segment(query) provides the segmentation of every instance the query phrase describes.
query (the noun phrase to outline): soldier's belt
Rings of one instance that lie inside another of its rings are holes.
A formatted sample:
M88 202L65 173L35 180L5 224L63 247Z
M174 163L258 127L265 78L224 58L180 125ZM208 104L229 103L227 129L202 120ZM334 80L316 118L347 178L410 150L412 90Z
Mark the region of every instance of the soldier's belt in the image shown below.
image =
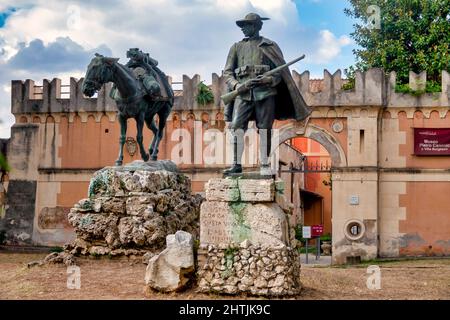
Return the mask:
M245 78L253 78L263 74L271 69L269 65L252 65L254 66L248 65L246 65L235 69L235 73L236 77L240 79Z

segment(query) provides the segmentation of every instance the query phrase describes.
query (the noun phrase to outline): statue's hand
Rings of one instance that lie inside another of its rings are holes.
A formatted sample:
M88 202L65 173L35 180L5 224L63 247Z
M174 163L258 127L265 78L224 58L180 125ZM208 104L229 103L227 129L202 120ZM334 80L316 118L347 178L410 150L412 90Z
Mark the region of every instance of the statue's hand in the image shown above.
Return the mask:
M273 81L273 77L271 76L265 76L261 75L256 78L256 79L258 82L258 84L265 85L272 85Z
M241 93L245 92L258 85L259 83L260 85L260 81L256 79L249 79L243 83L239 84L236 86L236 90L240 93Z

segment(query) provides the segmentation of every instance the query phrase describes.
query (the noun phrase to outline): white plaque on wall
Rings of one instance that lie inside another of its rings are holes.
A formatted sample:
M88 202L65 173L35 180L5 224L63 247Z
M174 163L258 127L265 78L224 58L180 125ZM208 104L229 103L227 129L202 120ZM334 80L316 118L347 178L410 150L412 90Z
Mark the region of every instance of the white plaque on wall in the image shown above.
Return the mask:
M350 206L351 205L359 205L359 196L355 195L351 195L349 199Z

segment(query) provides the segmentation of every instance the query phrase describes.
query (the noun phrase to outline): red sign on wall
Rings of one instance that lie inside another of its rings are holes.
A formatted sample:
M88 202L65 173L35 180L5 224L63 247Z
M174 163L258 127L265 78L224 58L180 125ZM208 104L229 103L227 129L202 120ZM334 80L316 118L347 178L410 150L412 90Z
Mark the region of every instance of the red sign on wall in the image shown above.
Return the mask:
M450 128L414 128L414 155L450 155Z
M311 236L313 237L317 237L322 235L324 230L323 227L323 225L314 225L312 226L311 227Z

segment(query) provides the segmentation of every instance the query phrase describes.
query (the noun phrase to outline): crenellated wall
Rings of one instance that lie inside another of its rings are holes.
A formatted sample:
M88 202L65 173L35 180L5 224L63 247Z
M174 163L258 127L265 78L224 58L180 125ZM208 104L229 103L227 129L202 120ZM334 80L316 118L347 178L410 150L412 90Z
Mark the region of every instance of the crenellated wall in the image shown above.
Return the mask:
M308 71L301 73L293 72L293 78L306 101L313 109L310 118L303 122L279 121L275 123L280 143L301 135L314 140L326 147L332 161L332 218L333 262L345 263L349 257L355 256L365 260L379 256L432 255L450 255L450 204L445 197L450 191L450 156L415 156L413 150L414 143L413 128L450 128L449 98L450 77L448 71L442 71L442 92L414 95L395 92L396 75L393 71L387 76L381 68L355 74L355 89L343 91L342 86L346 81L339 70L333 74L325 70L323 80L311 79ZM52 245L60 244L71 239L72 233L66 221L67 209L84 196L91 174L101 167L112 164L117 156L119 131L115 104L109 97L110 84L103 87L96 98L85 98L81 92L82 81L71 78L69 86L63 86L60 79L44 80L42 86L36 86L32 80L12 81L11 105L16 121L13 127L8 152L8 159L12 167L8 196L14 205L10 205L5 218L0 220L0 228L8 228L10 237L18 242ZM226 90L224 78L213 73L210 86L215 102L202 106L196 102L197 87L201 80L199 76L183 76L182 90L175 91L175 102L160 149L160 158L173 158L179 148L192 151L178 166L191 178L193 191L201 192L208 178L221 176L221 171L231 158L220 97ZM224 141L222 163L211 164L204 160L212 151L208 140L215 131L220 141ZM139 158L139 152L133 153L133 138L136 134L134 122L130 120L128 134L130 145L125 152L125 163ZM423 88L426 75L410 72L410 87L419 90ZM359 239L348 234L347 226L360 225L362 235ZM27 193L23 198L28 200L25 206L13 200L22 189ZM147 129L144 134L144 144L148 145L153 135ZM250 154L244 162L249 166L256 166ZM249 145L255 146L255 135L249 135ZM282 151L280 158L296 156Z
M427 93L417 96L395 92L396 72L391 72L387 77L382 69L374 68L364 72L355 72L355 87L351 90L343 90L342 86L347 80L342 79L340 69L333 74L325 70L320 91L313 90L311 81L309 70L300 74L293 70L293 78L308 105L315 107L345 107L376 106L394 108L434 107L441 108L449 107L449 96L450 76L447 71L442 71L442 93ZM83 79L70 78L70 85L63 86L60 79L56 78L52 80L43 79L43 86L36 86L33 80L20 81L16 80L12 81L12 111L13 115L27 114L81 112L116 112L115 104L108 94L112 84L108 83L102 87L96 98L87 98L82 94L81 89ZM197 87L201 80L199 75L195 75L191 78L183 74L182 85L182 90L176 92L174 111L187 110L201 110L218 109L224 106L219 97L226 92L226 85L223 77L213 73L210 87L214 96L214 102L206 106L199 105L196 100ZM409 86L415 90L424 89L426 76L426 72L418 74L410 72ZM61 98L62 96L69 94L71 98Z

